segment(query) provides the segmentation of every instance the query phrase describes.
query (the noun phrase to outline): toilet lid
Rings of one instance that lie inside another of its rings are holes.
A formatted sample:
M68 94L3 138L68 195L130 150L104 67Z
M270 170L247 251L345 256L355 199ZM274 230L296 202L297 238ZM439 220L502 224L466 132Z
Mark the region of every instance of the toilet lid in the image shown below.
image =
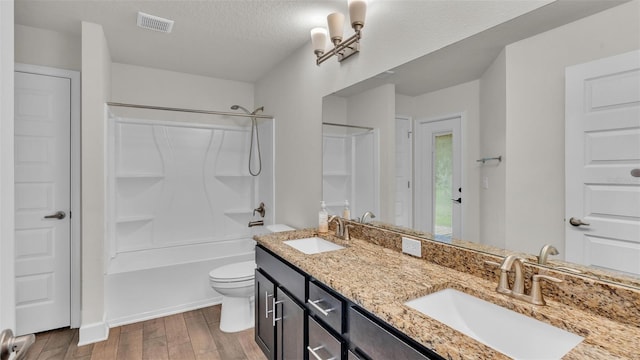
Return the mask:
M210 279L221 282L232 282L248 280L254 278L254 271L256 267L255 261L244 261L246 262L235 263L226 265L212 270L209 274Z

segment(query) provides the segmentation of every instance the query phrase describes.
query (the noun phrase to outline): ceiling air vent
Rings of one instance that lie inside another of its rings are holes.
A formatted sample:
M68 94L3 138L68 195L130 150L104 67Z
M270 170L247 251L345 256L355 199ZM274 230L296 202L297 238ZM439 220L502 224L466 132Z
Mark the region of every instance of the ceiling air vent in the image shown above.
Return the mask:
M141 28L162 32L171 33L174 22L175 21L148 14L142 12L138 12L137 19L137 26Z

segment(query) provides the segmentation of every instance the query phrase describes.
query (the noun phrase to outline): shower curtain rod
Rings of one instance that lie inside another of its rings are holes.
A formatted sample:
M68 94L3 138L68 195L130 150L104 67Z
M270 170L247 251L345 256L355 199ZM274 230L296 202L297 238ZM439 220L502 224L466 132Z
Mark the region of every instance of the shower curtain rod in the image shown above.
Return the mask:
M355 128L359 129L363 129L372 131L375 129L371 127L368 127L352 125L339 124L335 123L324 122L321 124L326 125L342 127Z
M112 106L120 107L139 108L144 109L159 110L190 113L207 114L227 116L236 116L253 118L268 119L273 119L273 116L269 115L252 115L243 113L227 112L206 110L190 109L181 108L165 107L145 105L132 104L113 102L107 102L107 105Z

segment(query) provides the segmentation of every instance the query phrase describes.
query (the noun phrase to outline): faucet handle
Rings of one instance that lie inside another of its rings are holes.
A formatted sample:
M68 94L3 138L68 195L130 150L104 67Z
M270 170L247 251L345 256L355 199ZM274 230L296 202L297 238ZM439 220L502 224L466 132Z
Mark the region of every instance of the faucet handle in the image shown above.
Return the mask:
M551 276L539 274L535 274L534 276L533 274L533 281L537 281L536 282L542 279L558 283L562 283L564 281L562 280Z
M540 280L546 280L558 283L562 283L564 281L551 276L545 275L537 274L532 276L532 285L531 289L530 302L536 305L547 305L543 297L540 284Z
M488 260L486 260L485 259L484 264L493 266L498 267L502 266L501 265L500 263Z

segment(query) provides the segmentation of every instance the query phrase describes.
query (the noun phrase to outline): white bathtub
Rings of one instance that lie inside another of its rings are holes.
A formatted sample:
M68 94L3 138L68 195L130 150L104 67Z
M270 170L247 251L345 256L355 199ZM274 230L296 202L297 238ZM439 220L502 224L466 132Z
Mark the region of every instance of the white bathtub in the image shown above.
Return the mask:
M255 241L249 238L163 248L150 251L121 254L111 261L105 279L106 320L109 327L117 326L182 312L221 303L222 296L209 287L208 273L214 268L231 263L254 259Z

